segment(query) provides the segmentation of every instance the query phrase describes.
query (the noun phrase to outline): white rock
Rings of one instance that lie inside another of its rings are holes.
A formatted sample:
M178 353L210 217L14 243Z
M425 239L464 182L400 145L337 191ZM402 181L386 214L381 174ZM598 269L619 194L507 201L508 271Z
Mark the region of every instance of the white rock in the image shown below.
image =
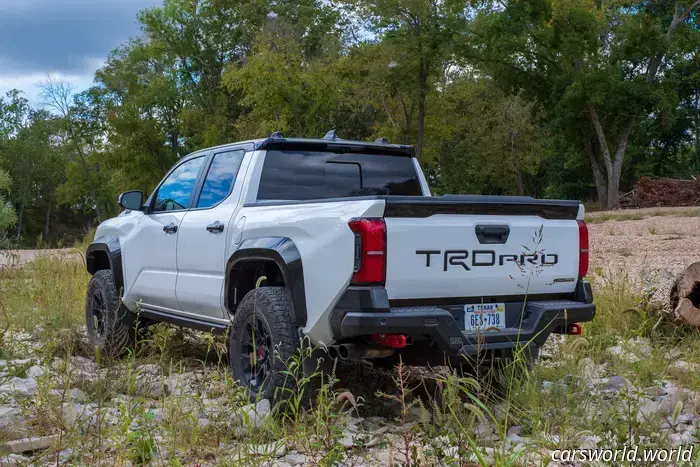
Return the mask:
M232 414L231 421L232 425L244 426L246 428L260 429L264 425L270 414L271 410L271 405L269 399L262 399L256 404L250 404L241 408L240 410Z
M37 393L38 389L36 381L32 378L23 379L18 377L14 377L0 387L0 394L8 394L17 397L30 397Z
M63 403L62 415L66 424L71 425L78 423L94 424L97 419L97 404L88 404L84 405L76 403Z
M248 448L249 453L255 455L260 455L269 456L273 455L278 458L284 456L287 450L286 445L282 443L276 443L271 443L259 445L250 445Z
M31 460L30 458L19 454L11 454L2 457L2 466L25 466L30 464Z
M693 431L689 430L682 433L673 433L669 435L669 441L673 447L677 446L681 446L692 445L698 442L693 435Z
M67 392L62 389L54 389L50 391L50 394L56 397L60 398L64 398L73 402L81 403L88 402L89 398L86 393L81 390L77 388L71 388L71 390Z
M677 360L671 364L671 368L681 373L688 374L697 374L700 370L700 365L681 360Z
M26 376L30 378L36 378L40 377L44 375L44 369L39 366L35 365L26 370Z
M50 447L60 439L60 435L53 435L49 436L27 438L11 441L10 441L0 446L0 452L5 453L21 453L26 452L46 449Z
M609 347L606 350L609 354L618 358L628 363L634 363L639 361L639 358L637 356L623 348L623 347L618 345L618 346Z
M166 378L165 379L165 385L168 391L171 395L178 396L189 395L193 394L192 384L196 379L195 373L189 372L185 373L174 374Z
M599 385L601 391L606 392L618 392L631 389L633 386L629 380L623 377L619 376L613 376L603 380L602 384Z
M0 407L0 430L4 430L8 428L12 424L20 420L21 420L22 414L20 409L13 407Z
M298 465L306 465L307 461L307 456L299 453L293 452L294 453L287 454L282 460L293 466Z

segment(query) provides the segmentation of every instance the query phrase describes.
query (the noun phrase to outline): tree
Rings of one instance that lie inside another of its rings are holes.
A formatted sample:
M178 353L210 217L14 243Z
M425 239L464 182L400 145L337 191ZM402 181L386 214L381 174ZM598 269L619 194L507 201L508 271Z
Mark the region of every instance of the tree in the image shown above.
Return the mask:
M618 208L621 175L630 142L642 123L675 108L679 102L677 84L680 77L675 71L696 57L700 40L696 14L700 1L614 1L574 0L563 2L552 0L536 0L525 2L512 0L497 4L486 3L475 29L475 46L470 52L481 57L483 68L508 89L523 89L545 109L550 111L549 118L562 133L568 134L588 160L593 174L601 208Z
M8 228L13 226L17 220L16 214L11 202L4 199L5 198L1 195L9 189L11 185L11 181L8 173L4 171L0 171L0 241L3 240L5 230Z
M375 55L375 72L379 72L380 76L374 75L377 82L384 86L388 95L399 102L404 133L403 142L415 142L417 159L422 159L426 133L425 127L428 110L427 105L429 94L435 90L435 80L440 79L454 56L455 39L463 32L468 20L465 2L453 0L349 0L345 3L353 8L352 15L359 15L366 23L366 27L375 34L375 39L369 39L381 44L379 53ZM415 141L413 126L415 121Z

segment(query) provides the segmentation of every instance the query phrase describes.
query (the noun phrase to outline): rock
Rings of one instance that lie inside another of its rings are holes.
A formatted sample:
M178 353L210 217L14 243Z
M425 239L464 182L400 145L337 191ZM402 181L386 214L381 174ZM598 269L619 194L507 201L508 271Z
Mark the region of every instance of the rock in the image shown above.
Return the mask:
M653 398L657 398L666 395L668 392L666 388L661 386L651 386L644 389L644 393Z
M581 372L584 379L589 380L598 379L603 378L607 370L608 364L607 362L602 364L597 364L589 357L583 358L579 364L581 368Z
M67 425L72 425L78 423L84 423L91 425L97 421L97 404L88 404L84 405L76 403L63 403L62 414L64 420Z
M672 369L684 374L697 374L700 370L700 365L681 360L677 360L672 363L671 366Z
M37 393L38 389L36 381L32 378L23 379L18 377L14 377L0 387L0 394L8 394L17 397L25 398L30 397Z
M580 449L595 449L598 445L599 442L600 444L601 438L598 436L593 435L589 436L584 436L581 440Z
M263 426L270 415L271 411L271 405L268 399L262 399L256 404L251 404L243 407L232 415L231 420L231 425L243 426L247 428L259 429Z
M44 372L44 369L39 366L35 365L27 369L25 373L28 378L37 378L43 376Z
M416 405L412 405L407 411L406 416L406 422L417 422L430 421L432 418L432 414L429 409L425 408ZM402 408L401 404L394 404L392 407L392 412L397 419L401 420L402 416Z
M31 358L28 358L24 359L20 359L10 360L7 364L7 366L17 368L25 367L33 363L33 359Z
M637 420L642 421L650 418L658 414L661 410L662 401L656 401L648 399L642 399L637 415Z
M7 442L3 444L0 444L0 454L17 453L21 453L46 449L52 446L60 439L60 435L50 435L52 436L37 437L21 439Z
M192 387L195 380L196 382L196 375L191 372L186 373L174 374L166 378L164 384L169 394L176 396L192 395L194 392Z
M73 402L82 403L88 402L89 398L87 394L81 390L77 388L73 388L67 392L61 389L54 389L50 391L50 395L60 398L64 398Z
M635 363L639 361L639 358L635 355L622 347L623 346L616 346L610 347L606 349L609 354L616 357L625 362L630 363Z
M696 439L693 435L692 430L681 433L673 433L668 436L670 444L674 447L677 446L682 446L693 445L697 443Z
M507 435L519 435L521 432L521 427L519 426L511 426L507 431Z
M629 380L621 376L613 376L603 380L599 387L602 392L619 392L623 390L628 390L634 387Z
M30 465L31 459L25 456L18 454L10 454L6 456L3 456L2 461L2 466L25 466Z
M487 423L479 423L474 429L474 434L480 438L486 438L490 436L495 433L494 427Z
M270 443L259 445L250 445L248 448L248 452L253 455L258 455L271 456L273 455L278 458L284 456L286 453L287 449L285 444L276 443L272 442L274 443Z
M643 356L649 356L652 352L652 347L648 338L640 337L635 337L628 340L628 346L636 355Z
M18 421L22 420L22 414L20 408L10 407L0 407L0 431L6 430L9 426Z
M293 466L298 465L306 465L307 461L307 456L303 454L293 452L286 455L282 460Z
M78 378L91 381L98 379L99 369L97 363L84 357L75 356L70 359L70 368L72 375Z
M689 413L681 413L676 420L677 425L678 424L684 424L688 425L693 423L697 418L695 414Z

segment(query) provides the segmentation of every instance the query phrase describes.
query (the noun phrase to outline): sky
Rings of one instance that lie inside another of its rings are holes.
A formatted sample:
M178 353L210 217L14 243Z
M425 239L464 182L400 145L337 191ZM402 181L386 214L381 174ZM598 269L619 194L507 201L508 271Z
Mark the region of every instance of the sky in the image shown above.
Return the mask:
M162 0L0 0L0 95L4 96L7 91L14 88L22 90L33 105L40 104L38 84L49 76L66 80L79 92L92 85L94 71L101 67L110 52L130 37L137 36L140 32L136 17L139 10L161 4Z

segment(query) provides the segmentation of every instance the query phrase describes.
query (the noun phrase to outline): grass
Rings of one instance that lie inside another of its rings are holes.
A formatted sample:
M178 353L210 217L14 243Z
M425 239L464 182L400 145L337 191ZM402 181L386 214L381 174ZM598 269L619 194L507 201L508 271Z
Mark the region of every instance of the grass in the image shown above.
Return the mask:
M230 376L225 356L226 346L223 339L158 324L141 342L134 353L113 362L97 357L99 365L88 379L76 356L90 356L84 340L84 290L89 279L80 260L40 258L24 267L0 270L0 355L0 359L17 359L33 353L36 361L7 371L4 379L24 375L35 362L46 372L38 380L39 390L34 397L20 401L21 409L32 417L25 428L0 433L0 441L23 436L59 434L54 448L34 453L31 460L65 463L119 465L273 465L279 447L305 454L307 465L359 465L374 461L379 465L547 465L549 450L596 441L603 447L630 445L670 447L669 433L660 429L675 414L639 418L640 392L668 380L689 391L700 391L700 373L675 370L672 365L677 359L700 364L700 334L666 322L652 304L647 303L624 275L594 276L593 281L598 317L585 325L585 336L552 336L551 352L529 371L523 358L476 378L443 371L421 379L402 363L388 378L387 389L376 393L347 394L341 374L328 375L312 405L305 405L301 394L308 389L308 380L299 373L300 361L288 361L288 373L297 381L291 405L272 407L273 416L260 423L247 411L248 399ZM393 406L399 416L376 434L369 431L355 438L355 448L346 448L348 429L354 417L387 416L387 406ZM146 363L168 379L192 372L193 394L181 395L143 374ZM613 375L625 377L633 386L606 397L591 391L590 382ZM526 441L517 451L504 440L515 430ZM635 357L632 362L609 351L617 346ZM72 400L78 389L85 394L86 401ZM201 422L201 413L208 413L207 423ZM73 414L70 408L80 408L81 414Z
M692 207L686 208L651 208L630 210L608 211L586 212L585 218L586 222L591 224L598 223L603 223L610 220L620 221L631 220L639 220L651 217L661 216L680 217L700 217L700 208Z

